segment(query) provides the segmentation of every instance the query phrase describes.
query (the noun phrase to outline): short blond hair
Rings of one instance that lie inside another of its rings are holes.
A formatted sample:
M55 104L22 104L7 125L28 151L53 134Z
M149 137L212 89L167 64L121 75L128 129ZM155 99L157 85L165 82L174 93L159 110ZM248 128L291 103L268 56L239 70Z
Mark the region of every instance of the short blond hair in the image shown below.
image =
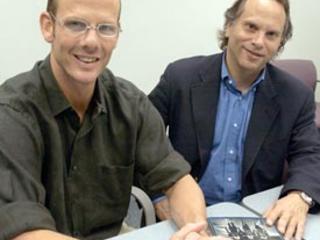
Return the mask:
M58 4L58 0L48 0L47 2L47 6L46 11L49 13L53 14L55 16L57 12ZM121 0L119 0L120 7L118 17L118 22L120 21L121 9Z

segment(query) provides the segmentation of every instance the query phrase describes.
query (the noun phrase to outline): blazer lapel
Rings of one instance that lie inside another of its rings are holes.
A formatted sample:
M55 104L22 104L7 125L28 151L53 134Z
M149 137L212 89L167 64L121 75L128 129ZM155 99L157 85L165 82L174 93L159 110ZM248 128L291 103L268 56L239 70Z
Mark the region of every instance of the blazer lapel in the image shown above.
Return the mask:
M279 111L279 107L278 103L275 98L276 94L272 80L269 76L268 71L266 71L266 79L262 82L260 84L257 89L254 103L249 124L244 148L244 152L242 174L242 179L245 183L245 178L253 164L257 155L270 128L274 123L276 117Z
M201 168L200 175L201 175L207 164L212 146L217 107L219 95L222 55L215 55L202 69L199 73L199 79L192 84L191 89L191 99L193 119L195 127L197 140L198 144L198 149L200 156L201 164Z

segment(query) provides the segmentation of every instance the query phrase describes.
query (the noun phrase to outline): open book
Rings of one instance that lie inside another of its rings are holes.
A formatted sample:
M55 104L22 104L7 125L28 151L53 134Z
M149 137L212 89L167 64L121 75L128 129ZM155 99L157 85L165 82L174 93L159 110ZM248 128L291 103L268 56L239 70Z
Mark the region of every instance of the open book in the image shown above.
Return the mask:
M213 236L218 235L228 237L234 240L282 240L284 239L281 234L277 231L275 227L271 227L267 226L263 218L255 217L208 217L208 222L209 228Z

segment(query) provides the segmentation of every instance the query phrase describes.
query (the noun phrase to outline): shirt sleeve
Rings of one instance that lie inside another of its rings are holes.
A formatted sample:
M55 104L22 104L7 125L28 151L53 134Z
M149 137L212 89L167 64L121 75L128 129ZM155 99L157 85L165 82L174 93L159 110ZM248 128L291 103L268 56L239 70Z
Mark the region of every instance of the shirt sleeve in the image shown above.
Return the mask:
M176 181L190 172L190 166L179 153L174 150L171 145L169 140L166 135L162 119L159 113L145 95L142 95L140 102L140 112L138 136L136 157L137 161L136 166L136 171L138 174L138 179L141 187L151 195L157 194L164 191L176 182Z
M0 190L0 240L5 239L10 239L24 232L37 229L44 229L55 230L55 223L49 212L44 205L46 192L41 182L42 162L41 157L43 154L40 131L35 122L25 113L4 104L0 105L0 177L1 181Z

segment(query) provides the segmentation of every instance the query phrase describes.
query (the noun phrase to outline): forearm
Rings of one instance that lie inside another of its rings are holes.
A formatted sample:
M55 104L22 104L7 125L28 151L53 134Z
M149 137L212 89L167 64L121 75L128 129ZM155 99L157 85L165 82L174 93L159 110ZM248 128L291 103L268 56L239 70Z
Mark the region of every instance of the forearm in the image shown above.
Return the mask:
M169 203L171 216L179 227L181 227L188 223L193 223L202 221L206 221L206 213L204 197L202 192L198 185L193 179L190 175L188 175L183 177L167 190L166 193Z
M48 230L35 230L33 231L27 232L20 235L19 235L13 239L12 240L52 240L76 240L76 239L69 236L64 235L59 233Z

